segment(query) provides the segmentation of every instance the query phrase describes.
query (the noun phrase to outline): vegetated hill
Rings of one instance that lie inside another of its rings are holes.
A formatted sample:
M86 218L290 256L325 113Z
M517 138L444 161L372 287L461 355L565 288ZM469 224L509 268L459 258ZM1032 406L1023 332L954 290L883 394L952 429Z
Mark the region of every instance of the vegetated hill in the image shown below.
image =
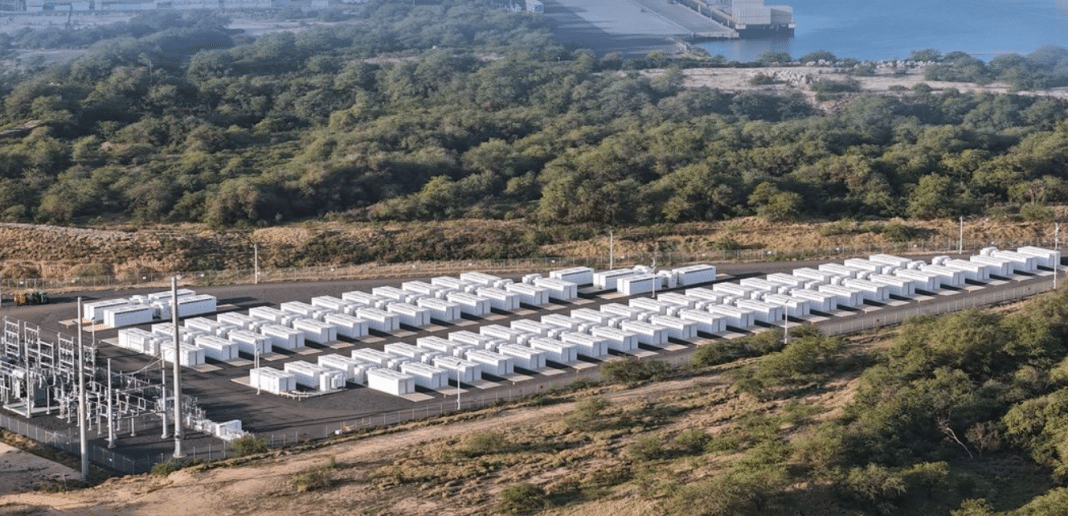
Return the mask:
M178 505L193 513L242 514L335 514L342 511L372 514L596 514L747 515L751 514L910 515L1064 514L1068 504L1063 443L1068 427L1068 349L1065 345L1068 295L1063 289L1005 310L980 310L910 321L898 328L844 341L799 328L786 346L777 332L708 344L696 351L693 368L673 372L657 360L609 362L600 371L609 384L576 383L573 389L549 392L523 402L363 435L346 435L333 442L153 475L115 479L88 490L54 494L32 493L0 498L0 506L19 514L47 514L49 509L100 514L168 514ZM254 450L254 439L240 445Z
M9 223L0 223L0 277L10 279L49 278L83 288L87 278L104 276L136 280L147 274L220 270L247 271L253 268L253 245L258 246L260 268L266 271L279 268L314 266L348 267L361 264L539 257L609 258L608 229L595 225L544 226L524 221L465 219L445 221L374 223L311 221L255 229L215 230L202 225L114 226L112 230ZM893 244L901 251L938 254L957 250L960 226L957 220L918 221L895 219L887 221L773 222L757 216L718 222L699 222L614 228L614 250L617 260L648 262L655 253L660 263L668 266L681 261L722 261L741 251L767 250L766 259L839 258L838 252L866 255ZM1053 240L1054 224L1007 217L966 220L965 244L969 247L1043 242L1048 245Z
M93 225L115 220L137 224L204 223L217 227L260 227L313 218L371 221L421 221L466 218L518 220L544 225L621 225L716 221L754 215L773 220L904 217L917 220L964 215L1018 213L1029 221L1049 218L1049 204L1068 201L1065 179L1068 103L1052 94L994 94L1008 88L1061 86L1068 50L1050 48L984 68L955 54L925 54L933 86L919 83L916 62L880 66L819 54L826 67L749 69L748 87L738 88L734 67L753 65L699 57L623 60L559 46L542 19L496 7L492 0L450 0L428 4L375 0L323 13L332 22L253 37L230 28L227 19L215 14L162 12L81 31L29 30L5 38L10 48L73 47L86 50L78 60L17 70L0 78L0 218L5 221ZM724 83L710 80L723 69Z

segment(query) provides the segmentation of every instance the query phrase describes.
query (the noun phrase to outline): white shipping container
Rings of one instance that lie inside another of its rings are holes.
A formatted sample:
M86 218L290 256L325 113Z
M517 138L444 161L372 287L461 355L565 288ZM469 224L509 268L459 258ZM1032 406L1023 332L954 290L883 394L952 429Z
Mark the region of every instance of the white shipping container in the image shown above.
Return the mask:
M959 270L964 273L965 280L981 282L989 281L989 277L992 270L1000 270L999 267L966 260L952 259L943 263L943 266Z
M836 303L838 307L854 308L861 305L863 301L862 295L860 291L854 288L837 285L822 285L818 287L819 291L836 295Z
M774 273L766 276L766 279L771 282L780 284L792 288L803 288L806 281L813 281L811 280L807 280L793 275L781 273Z
M479 286L485 286L485 285L464 280L457 278L445 276L440 276L431 279L431 284L436 286L445 287L452 291L467 292L471 292Z
M740 285L756 289L763 292L770 293L785 293L790 287L761 278L744 278L739 281Z
M579 331L580 326L590 322L560 314L548 314L541 317L541 322L547 324L560 327L570 331Z
M460 387L465 383L469 384L482 381L482 369L481 365L475 362L456 357L446 356L434 358L433 365L447 372L449 379L459 382Z
M785 294L767 294L762 301L771 304L784 307L788 316L792 317L803 318L810 315L810 308L814 301Z
M658 295L657 300L661 302L677 306L683 308L691 309L700 305L702 309L709 301L697 297L689 296L681 293L673 292L667 292Z
M557 340L539 337L530 340L527 345L535 350L545 352L547 360L560 364L565 365L571 364L577 361L577 346Z
M295 329L303 332L305 341L321 344L332 342L337 340L337 327L331 324L312 319L302 319L293 320L292 327Z
M652 274L638 274L617 278L616 282L616 290L626 296L638 295L647 293L651 293L658 289L660 277Z
M431 298L421 298L416 301L416 305L429 311L431 319L434 319L445 322L450 322L461 318L461 308L458 304L441 299Z
M934 273L939 275L939 281L942 286L959 287L964 286L964 274L960 270L954 269L941 265L923 265L920 270ZM975 258L988 259L985 257L972 257Z
M499 353L480 349L473 349L468 351L464 358L479 365L483 373L499 377L504 377L514 373L514 364L515 362L513 358Z
M632 269L615 269L594 273L593 280L595 286L601 289L609 290L613 290L617 289L617 281L621 278L638 274L640 274Z
M871 261L866 259L856 258L844 260L844 265L860 271L866 271L872 273L884 273L884 267L893 267L890 265Z
M777 305L757 300L745 299L740 299L735 301L735 307L743 309L748 309L752 311L754 320L770 324L776 324L782 322L785 316L785 310L781 305Z
M175 333L173 323L158 323L151 326L152 332L161 336L168 341L173 341ZM184 343L193 344L195 338L206 333L200 331L182 327L179 327L179 339Z
M327 312L324 310L311 304L298 301L282 302L279 307L282 311L293 315L299 318L312 319L322 321Z
M205 364L205 350L190 343L183 343L179 348L178 353L180 366L193 367ZM164 360L169 363L174 363L176 352L174 345L173 340L162 340L160 344L164 356Z
M876 302L884 302L888 300L888 290L887 286L864 279L844 279L842 285L844 286L858 289L862 292L863 299Z
M1014 271L1032 273L1037 270L1038 263L1038 259L1033 256L1013 251L999 250L991 253L991 257L1008 259L1013 262Z
M372 295L395 302L411 304L422 295L413 293L402 289L390 286L384 286L372 288Z
M725 324L732 327L744 330L754 326L754 316L753 311L745 308L727 305L708 305L705 310L712 314L725 317Z
M453 351L457 343L437 336L429 336L427 337L421 337L416 340L416 346L421 349L438 352L444 355L454 355Z
M697 323L695 322L672 316L662 315L656 315L650 318L649 323L667 329L668 336L681 340L691 340L697 336Z
M932 293L936 292L940 289L941 279L940 275L917 268L918 269L904 269L895 271L893 275L904 278L916 280L923 283L917 285L916 289Z
M311 305L321 310L348 315L352 315L359 305L333 296L318 296L311 299Z
M388 367L389 360L393 358L393 356L385 352L369 348L363 348L351 351L350 356L354 359L363 361L371 364L375 367L384 368Z
M195 291L187 289L178 289L172 294L170 290L151 293L144 295L151 300L157 300L164 299L170 301L175 295L180 298L186 296L191 296L196 295ZM83 309L85 305L83 302Z
M303 361L297 361L284 364L284 371L288 373L293 374L296 379L297 384L313 389L324 391L329 391L344 388L345 380L344 374L341 371Z
M303 332L290 327L277 324L266 324L258 329L262 335L270 339L272 348L276 348L292 350L305 347L305 336Z
M521 301L521 295L504 290L500 288L486 287L478 287L475 291L475 295L488 299L492 308L504 311L511 311L519 308Z
M723 304L726 297L731 295L720 292L716 292L706 288L700 287L698 288L693 288L685 290L685 295L689 297L698 298L711 303Z
M831 284L834 278L844 276L841 274L827 271L820 269L804 268L800 268L792 271L793 276L807 280L813 280L821 282L820 284Z
M398 396L410 394L415 392L415 378L410 375L389 369L376 368L366 370L367 384L369 388L375 390Z
M461 344L475 347L481 349L487 349L492 346L495 350L496 345L502 341L502 339L493 337L464 330L460 331L448 333L448 340L455 344ZM511 328L499 327L509 331L512 331Z
M415 384L422 387L433 390L440 389L448 386L448 374L446 370L435 367L431 365L418 362L409 362L401 365L401 372L413 377Z
M449 292L453 291L453 289L446 287L434 285L421 281L410 281L402 283L401 288L406 291L426 297L441 299Z
M381 309L392 301L361 291L350 291L342 294L342 300L350 302L365 307Z
M704 310L690 309L684 309L679 312L678 317L683 320L689 321L695 323L697 331L709 334L716 334L725 331L726 325L726 317L710 313Z
M514 283L505 285L505 290L519 295L522 303L534 306L541 306L549 303L549 294L547 289L523 283Z
M911 261L910 259L909 259L887 254L876 254L868 256L870 261L899 268L906 268Z
M826 264L822 264L818 266L818 270L830 273L837 276L841 277L856 278L858 274L861 270L867 270L840 264L832 263L828 263Z
M1011 260L989 256L983 256L973 256L969 258L970 261L986 265L991 266L990 273L991 276L998 276L1004 278L1010 278L1014 273L1014 264ZM923 268L928 271L929 266Z
M229 332L241 327L202 317L195 317L187 319L183 322L184 326L196 330L201 331L207 334L214 335L219 337L226 338Z
M118 330L118 343L119 347L136 351L148 355L157 356L159 352L160 341L164 338L163 337L139 328L129 328Z
M514 344L506 344L498 347L498 352L514 359L515 367L520 367L532 371L537 371L546 368L545 357L545 353L531 348Z
M226 361L238 358L239 347L234 343L222 337L206 334L196 338L195 343L198 347L202 348L206 357L221 361Z
M497 282L501 280L502 278L492 275L479 272L466 272L460 274L460 279L471 283L483 286L492 286Z
M395 315L399 318L399 323L414 327L422 327L430 324L431 316L431 310L414 305L399 302L395 302L386 306L386 311Z
M823 313L830 313L837 309L837 295L808 289L795 289L789 294L794 297L807 300L811 302L809 309L811 311L817 311Z
M513 328L506 327L499 325L487 325L479 328L479 334L486 336L501 339L511 343L518 343L524 335L528 336L532 333Z
M102 309L106 307L119 306L124 306L130 303L125 299L111 299L105 300L87 302L83 302L82 307L83 312L82 317L84 321L100 322L103 321L103 314Z
M641 321L628 320L621 323L621 329L636 334L639 343L660 347L668 343L668 336L667 332L664 328Z
M682 287L715 281L717 274L716 267L708 264L697 264L674 269L670 272L677 276L678 286Z
M384 352L397 357L407 358L413 361L421 361L421 358L424 351L413 345L405 343L389 343L384 346Z
M1060 265L1060 251L1031 246L1025 246L1017 249L1017 252L1037 258L1037 265L1046 268L1051 269Z
M292 374L270 367L261 367L250 370L250 384L253 388L265 390L270 393L281 394L296 390L296 377Z
M525 319L521 319L510 322L511 328L523 332L532 333L544 337L554 338L562 332L563 328L556 326Z
M638 336L636 333L620 329L609 327L595 327L590 330L590 334L595 337L602 339L606 342L607 347L621 352L628 353L638 348Z
M251 317L270 323L280 325L289 326L295 317L293 314L288 314L279 309L265 306L256 307L250 308L248 312Z
M593 281L594 269L587 267L574 267L570 268L555 270L549 273L550 278L566 281L579 286L592 285Z
M251 316L234 312L221 313L216 316L216 320L221 323L229 325L253 332L258 331L259 327L263 325L264 321Z
M233 330L226 335L229 340L237 345L239 352L243 352L250 355L254 355L258 353L262 355L273 352L271 339L265 336L246 330Z
M367 321L369 329L387 333L399 330L400 319L397 315L380 309L369 307L358 308L355 315L361 319Z
M103 313L103 320L105 328L115 328L151 323L154 318L154 309L150 306L126 304L124 305L108 306L96 310Z
M346 381L361 384L366 383L366 371L371 365L366 362L348 357L338 354L326 354L318 357L317 362L319 366L340 371Z
M576 352L579 355L597 359L608 355L609 344L607 339L589 334L576 332L566 332L560 335L559 339L563 342L577 346Z
M630 320L645 321L650 317L657 313L651 311L636 307L629 306L616 303L609 303L601 306L600 311L609 314L625 317Z
M873 274L868 278L871 282L886 286L888 294L896 296L910 298L915 296L915 286L919 281L886 274Z
M575 299L579 296L577 291L578 287L575 283L559 279L551 278L538 278L533 281L533 285L548 290L548 298L564 301L570 301Z
M756 299L760 297L761 291L753 288L744 286L734 283L728 283L717 283L712 286L713 291L722 294L734 296L741 298Z
M588 308L579 308L571 311L571 318L580 319L584 321L591 322L601 326L612 327L618 324L618 318L622 316L613 315Z
M675 304L657 299L647 298L633 298L628 301L629 306L662 315L668 315L678 310L679 306Z
M461 292L451 292L446 295L446 300L459 305L460 312L475 316L482 316L491 312L492 305L490 300L471 293Z
M217 308L217 301L216 297L208 295L196 295L192 296L178 297L178 315L180 318L203 314L214 313Z
M342 313L331 313L324 316L324 322L335 326L337 335L353 339L357 339L368 335L369 326L368 322L353 315L349 315Z

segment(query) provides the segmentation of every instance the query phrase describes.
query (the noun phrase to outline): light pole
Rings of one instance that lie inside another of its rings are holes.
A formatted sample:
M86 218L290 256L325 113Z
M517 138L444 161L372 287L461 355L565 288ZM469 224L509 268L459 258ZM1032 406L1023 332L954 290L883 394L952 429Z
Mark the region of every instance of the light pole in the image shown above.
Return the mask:
M87 430L85 424L87 415L86 412L86 400L84 374L84 349L82 339L83 328L82 327L83 320L82 313L82 298L78 296L78 337L77 341L78 349L78 407L79 429L82 481L87 481L89 472L88 443Z
M175 354L173 363L174 385L174 439L175 445L174 458L183 458L182 445L181 388L180 361L181 355L180 351L181 345L178 322L179 316L177 289L177 277L172 277L172 321L174 328L174 340Z
M259 271L258 264L258 244L254 244L254 284L258 284Z
M963 254L963 239L964 223L963 216L960 216L959 240L958 245L958 254Z
M1055 291L1057 289L1057 285L1060 262L1059 239L1059 223L1055 223L1055 243L1054 250L1056 253L1055 257L1056 259L1054 265L1054 271L1053 278L1054 276L1053 287Z
M610 257L609 270L614 269L614 232L610 230Z

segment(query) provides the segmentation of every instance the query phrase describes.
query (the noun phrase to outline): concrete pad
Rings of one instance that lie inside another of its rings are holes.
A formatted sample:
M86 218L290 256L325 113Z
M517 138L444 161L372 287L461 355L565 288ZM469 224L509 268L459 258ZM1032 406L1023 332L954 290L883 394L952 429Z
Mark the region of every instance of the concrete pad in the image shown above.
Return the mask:
M503 379L514 382L517 382L531 380L533 379L533 377L517 373L503 377Z
M663 349L667 351L678 351L683 350L688 348L689 347L683 345L677 344L669 344L663 347Z
M589 299L580 299L582 298L571 301L576 305L584 305L588 304L593 303L593 300Z
M633 350L630 354L636 357L643 358L651 357L659 355L658 353L651 351L642 350Z
M266 360L267 361L274 361L286 358L286 355L279 353L274 352L260 355L260 360L262 361Z
M888 302L888 305L893 306L901 306L906 305L910 303L909 301L896 300Z
M512 311L513 314L523 316L530 315L536 313L536 310L534 310L521 308Z
M383 339L385 338L374 336L367 336L357 339L361 342L369 344L373 344L383 342L387 339Z
M305 347L303 348L299 348L295 350L296 353L302 355L310 355L319 353L321 350L313 348Z
M463 327L474 325L478 324L478 322L464 319L458 322L457 322L456 326Z
M221 368L217 366L209 364L203 364L198 366L191 367L189 368L199 372L212 372L221 370Z
M814 323L822 322L823 321L830 320L830 318L829 317L819 316L810 316L803 319L807 322Z
M1002 285L1006 284L1009 282L1002 280L991 280L986 284L991 286Z
M226 364L237 367L241 367L254 364L253 360L239 358L237 359L233 359L225 362Z
M625 294L618 292L615 292L606 294L599 296L605 299L616 299L624 297L626 297Z
M598 367L599 364L592 363L586 362L579 362L571 365L571 367L576 370L584 370L592 368Z
M488 315L484 317L486 320L493 321L504 319L508 317L508 316L501 314L494 313Z
M537 371L537 373L543 376L554 376L567 373L566 370L550 368L545 368L547 369L542 369Z
M552 311L560 310L566 308L566 305L551 304L545 306L545 309Z
M426 394L420 393L412 393L410 394L402 395L398 397L414 402L420 402L435 399L434 397Z
M943 296L948 296L955 295L959 293L959 291L951 290L943 290L938 293L938 295Z
M498 387L501 385L500 383L487 381L483 380L476 383L471 384L466 382L464 385L470 385L475 388L480 389L488 389Z
M463 388L458 389L455 387L449 387L447 386L440 389L436 389L433 391L446 395L455 395L458 391L461 395L468 392L468 390Z
M334 349L343 349L356 346L354 344L346 342L338 341L327 343L327 347Z
M431 332L436 332L444 330L447 330L448 328L444 326L431 324L423 328L425 330Z
M392 336L399 338L405 338L410 337L416 335L416 331L404 330L399 330L392 333Z

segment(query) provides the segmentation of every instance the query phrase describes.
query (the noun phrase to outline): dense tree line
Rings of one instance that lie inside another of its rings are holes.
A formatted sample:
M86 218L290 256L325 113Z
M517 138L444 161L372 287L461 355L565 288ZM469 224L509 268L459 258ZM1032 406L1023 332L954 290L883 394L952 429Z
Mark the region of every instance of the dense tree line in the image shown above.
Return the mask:
M250 39L225 28L227 20L210 14L150 13L115 26L52 36L47 32L16 35L20 45L87 46L87 54L71 62L7 75L0 86L0 119L9 130L0 132L0 218L11 221L70 222L117 216L145 222L201 221L217 225L264 224L340 212L357 218L418 220L463 217L524 217L548 223L626 224L722 219L755 213L769 218L887 216L934 218L1023 205L1025 216L1043 217L1045 204L1064 201L1068 109L1063 101L1032 96L917 92L899 97L860 95L834 114L820 114L801 96L683 89L680 68L655 77L633 70L667 63L662 54L630 62L558 46L541 19L488 8L488 2L451 0L435 5L416 5L378 0L357 6L349 22ZM1020 59L1059 66L1055 50L1045 49ZM948 54L938 66L950 66L955 57Z

